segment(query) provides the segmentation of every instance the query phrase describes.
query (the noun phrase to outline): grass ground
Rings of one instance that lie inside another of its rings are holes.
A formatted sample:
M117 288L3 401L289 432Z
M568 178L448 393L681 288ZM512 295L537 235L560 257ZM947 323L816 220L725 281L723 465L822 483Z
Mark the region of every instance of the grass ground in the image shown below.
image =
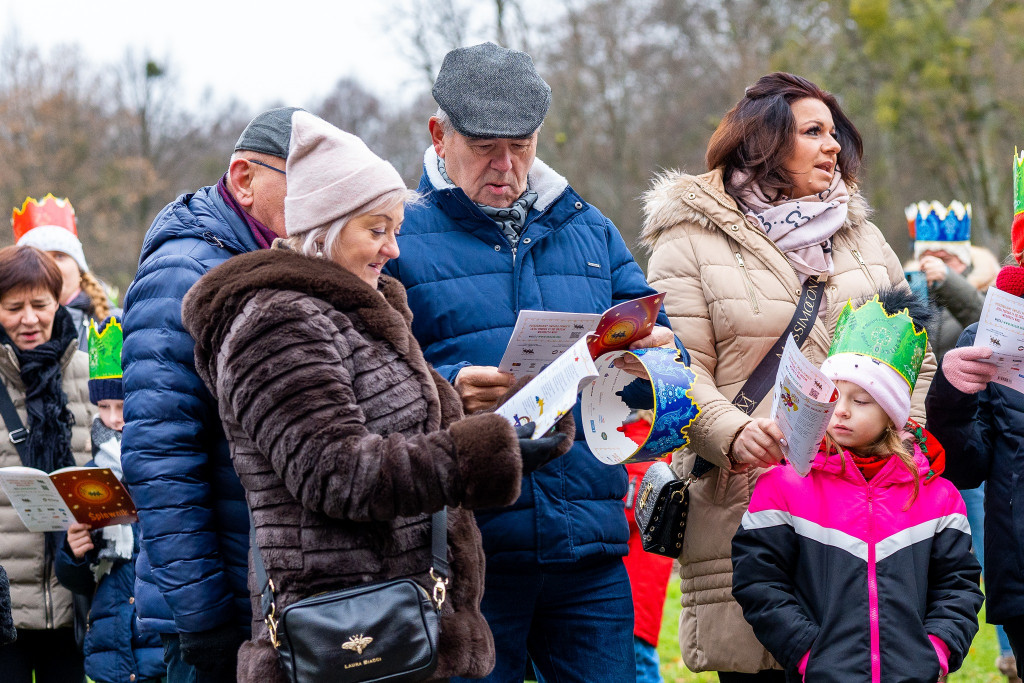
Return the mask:
M669 586L658 650L661 661L661 674L666 683L718 683L717 675L709 673L694 674L687 670L682 661L677 637L680 606L679 581L673 578ZM981 615L982 625L962 668L948 678L950 682L961 683L1005 683L1006 679L1000 675L994 664L998 654L998 648L994 627L984 623L984 609Z

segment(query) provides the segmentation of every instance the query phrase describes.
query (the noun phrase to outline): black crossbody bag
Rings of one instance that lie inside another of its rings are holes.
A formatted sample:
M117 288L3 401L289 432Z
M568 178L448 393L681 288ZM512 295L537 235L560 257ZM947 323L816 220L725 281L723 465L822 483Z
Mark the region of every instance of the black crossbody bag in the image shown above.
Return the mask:
M634 509L644 551L677 559L681 552L689 505L689 487L716 466L697 455L693 467L685 479L678 479L667 463L658 460L649 467L636 493ZM805 282L793 317L783 333L764 357L731 402L750 416L773 386L787 338L792 334L799 348L809 334L818 311L824 286L824 278L808 278Z
M274 583L267 575L255 536L255 524L251 525L250 538L255 575L262 592L262 609L272 642L278 653L280 664L290 683L410 683L430 678L437 666L440 609L446 598L448 579L447 546L447 512L443 509L431 516L433 564L428 573L434 583L433 596L411 578L371 583L309 596L278 610L274 601Z

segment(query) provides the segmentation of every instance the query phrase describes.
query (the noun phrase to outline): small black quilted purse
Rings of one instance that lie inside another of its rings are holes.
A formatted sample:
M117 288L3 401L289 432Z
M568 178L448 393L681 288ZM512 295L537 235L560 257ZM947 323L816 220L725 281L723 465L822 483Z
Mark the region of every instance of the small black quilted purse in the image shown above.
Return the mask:
M690 475L684 480L678 479L667 463L660 461L653 463L648 469L637 491L634 507L635 516L640 533L643 549L647 552L675 558L680 554L684 537L689 503L689 486L715 466L698 456Z

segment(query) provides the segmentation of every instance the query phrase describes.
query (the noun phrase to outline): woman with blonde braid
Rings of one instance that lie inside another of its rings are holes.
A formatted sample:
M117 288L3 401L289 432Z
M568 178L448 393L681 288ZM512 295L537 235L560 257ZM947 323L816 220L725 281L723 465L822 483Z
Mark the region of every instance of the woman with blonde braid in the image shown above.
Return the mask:
M81 350L87 350L88 324L90 319L102 320L118 311L114 310L102 283L90 272L77 231L77 223L74 209L67 198L59 199L48 193L40 202L30 197L26 199L20 210L15 209L12 214L15 241L18 246L32 246L49 253L60 269L63 279L60 301L68 310L75 325Z

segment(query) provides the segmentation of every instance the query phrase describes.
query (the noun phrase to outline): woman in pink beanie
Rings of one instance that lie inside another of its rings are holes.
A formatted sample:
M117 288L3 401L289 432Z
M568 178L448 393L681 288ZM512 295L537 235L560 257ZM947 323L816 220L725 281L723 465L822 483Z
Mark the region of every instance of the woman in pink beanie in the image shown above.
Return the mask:
M205 275L185 297L182 322L195 339L196 369L217 399L233 459L253 515L258 552L271 582L248 581L254 588L253 636L238 652L238 681L289 681L265 621L261 597L271 593L276 612L313 594L393 579L410 578L439 600L440 624L435 667L416 680L485 676L495 665L492 634L480 611L485 560L472 509L508 505L517 499L523 475L568 450L575 427L569 417L554 435L530 441L494 412L464 416L458 394L426 362L410 328L412 318L401 283L380 273L385 262L399 256L397 241L406 202L416 198L392 166L372 153L361 140L306 112L293 113L284 208L287 239L275 241L274 248L234 257ZM361 680L382 678L413 636L403 635L404 620L393 620L379 629L371 623L359 635L359 650L343 648L344 639L320 653L323 668L339 672L358 666ZM442 523L447 533L448 580L446 590L439 589L432 568L432 536ZM447 508L446 519L431 516Z

